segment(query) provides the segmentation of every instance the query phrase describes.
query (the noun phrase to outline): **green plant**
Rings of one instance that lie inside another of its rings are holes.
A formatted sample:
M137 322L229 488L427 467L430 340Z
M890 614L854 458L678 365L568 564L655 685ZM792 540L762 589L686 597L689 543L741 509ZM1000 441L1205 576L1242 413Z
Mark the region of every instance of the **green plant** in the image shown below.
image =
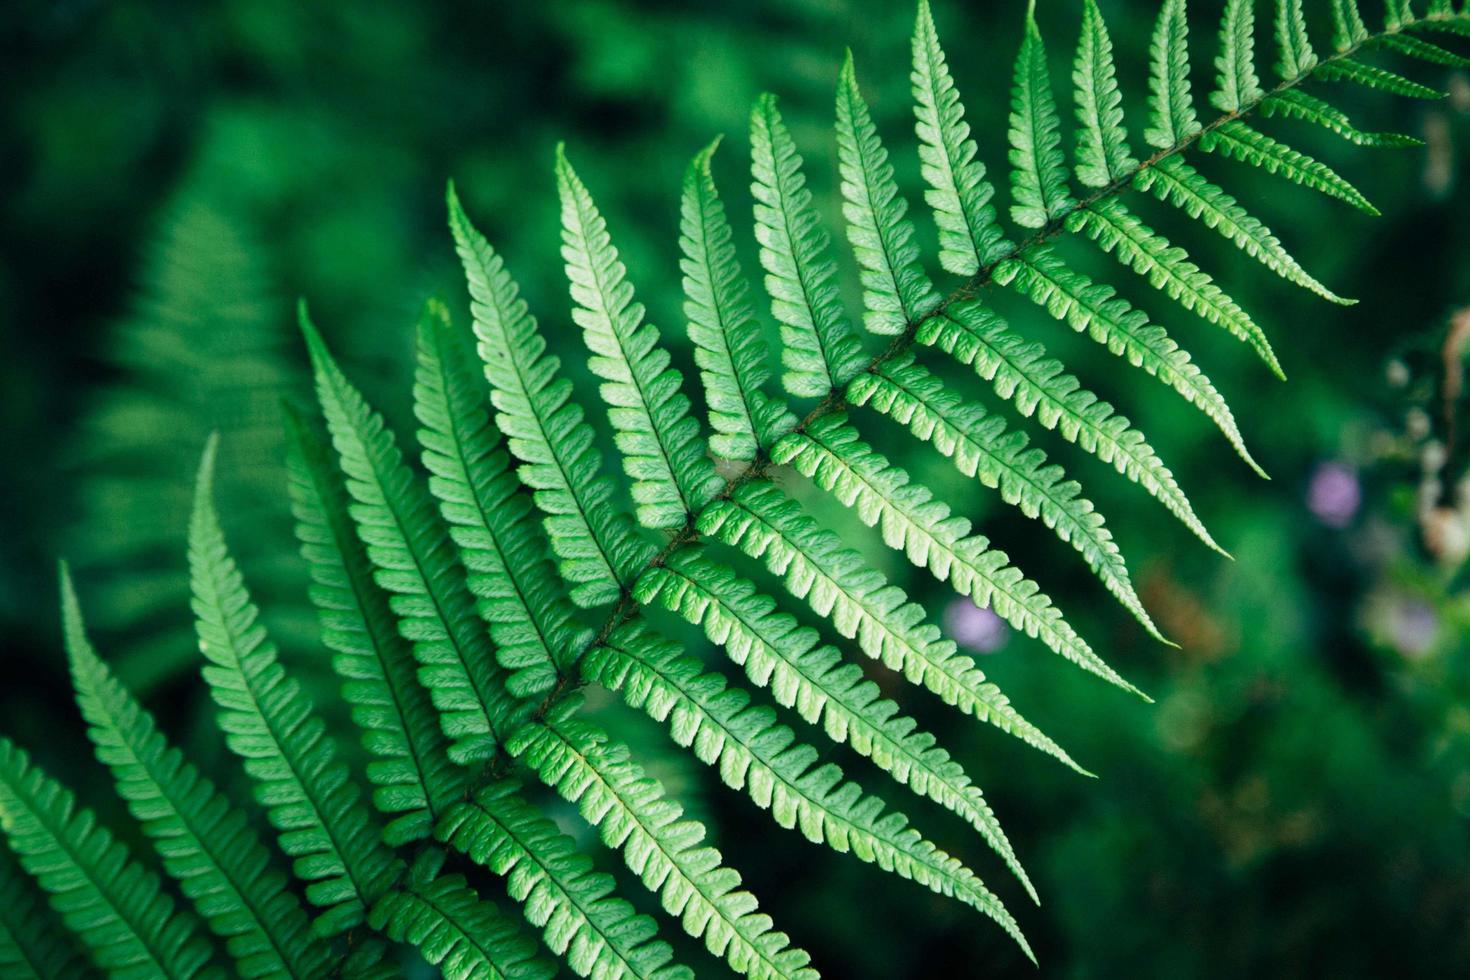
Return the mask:
M118 376L90 399L72 469L77 476L76 518L65 542L80 577L100 583L89 606L95 626L128 635L115 652L117 673L140 695L192 666L187 581L177 543L190 502L187 479L204 439L215 429L229 432L233 453L221 476L225 496L220 503L232 530L251 529L240 556L256 570L273 628L294 638L312 635L294 625L311 622L311 609L303 609L304 577L291 561L289 521L272 502L284 480L278 402L294 388L298 374L288 352L287 304L274 297L270 270L263 268L251 223L239 211L212 199L194 176L170 202L145 253L138 300L104 345L106 360Z
M1212 121L1201 124L1191 98L1183 0L1165 0L1153 43L1146 159L1129 148L1106 26L1088 0L1076 60L1078 197L1070 186L1039 30L1029 14L1016 70L1011 128L1012 220L1030 234L1016 243L1002 230L926 5L920 6L913 73L923 178L939 232L941 267L964 282L946 296L931 282L849 58L838 83L838 149L848 237L861 272L864 328L889 343L869 352L839 303L835 262L774 98L761 97L752 114L755 220L788 396L816 401L802 418L770 391L754 307L709 166L714 144L693 159L684 184L681 243L687 315L713 434L706 446L679 376L636 300L595 203L562 153L557 160L567 275L635 506L626 514L583 413L504 265L449 193L450 224L469 283L481 364L475 363L441 303L429 303L419 325L415 401L425 482L407 465L388 428L341 371L302 311L330 448L307 419L289 417L291 498L323 635L369 756L370 809L301 687L282 668L226 543L212 497L215 442L205 450L189 533L193 600L204 670L230 748L239 755L316 917L311 920L245 819L174 749L89 645L69 580L62 576L67 645L88 730L123 799L204 921L176 908L158 878L9 741L0 743L0 814L12 849L101 968L120 976L192 976L209 968L208 926L247 976L385 973L388 942L409 944L453 976L540 976L551 968L468 874L487 868L579 975L685 975L668 946L520 786L533 776L572 802L689 932L738 971L760 976L811 976L809 957L780 932L655 779L578 708L587 683L619 692L786 827L976 907L1027 947L1014 918L972 872L843 775L761 703L666 637L660 609L700 627L779 703L974 826L1030 892L1025 873L976 785L861 672L740 573L740 561L758 561L863 653L964 711L1079 769L924 618L923 611L790 498L774 477L787 465L840 499L909 559L1078 665L1130 691L1031 580L927 489L861 442L845 413L866 405L894 419L1075 548L1116 599L1159 639L1102 516L1037 448L918 363L914 346L939 348L973 369L1021 412L1113 466L1218 549L1172 475L1139 432L983 300L988 289L1009 287L1166 383L1205 414L1254 467L1225 400L1163 329L1059 256L1050 239L1079 232L1176 300L1250 345L1273 372L1282 373L1263 331L1218 285L1120 202L1135 186L1203 221L1284 278L1343 303L1296 264L1266 227L1181 159L1194 146L1262 168L1371 212L1371 205L1337 173L1245 123L1256 111L1314 122L1359 144L1400 146L1410 138L1362 132L1300 83L1346 80L1412 97L1433 92L1356 56L1377 47L1444 64L1461 59L1411 30L1470 33L1470 15L1435 1L1422 18L1395 1L1383 30L1369 32L1352 0L1336 0L1334 54L1313 53L1299 0L1280 0L1276 16L1279 84L1267 90L1254 70L1252 3L1227 3ZM17 874L0 864L6 885L0 957L45 977L72 969L67 943Z

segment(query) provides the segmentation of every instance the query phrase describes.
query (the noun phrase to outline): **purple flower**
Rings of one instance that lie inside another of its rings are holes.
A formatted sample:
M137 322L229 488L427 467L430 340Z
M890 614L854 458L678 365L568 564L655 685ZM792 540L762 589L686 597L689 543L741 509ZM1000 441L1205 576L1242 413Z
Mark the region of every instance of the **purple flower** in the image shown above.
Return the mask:
M1439 631L1439 618L1434 608L1422 599L1406 598L1396 604L1390 626L1391 639L1397 650L1407 659L1416 660L1430 652L1434 645Z
M1311 478L1307 495L1307 507L1321 523L1334 528L1344 528L1350 523L1361 505L1361 488L1355 470L1346 464L1334 461L1319 463Z
M978 606L968 597L961 597L953 600L945 610L944 619L946 630L959 646L980 653L993 653L1004 647L1008 640L1010 631L1005 622L990 608Z

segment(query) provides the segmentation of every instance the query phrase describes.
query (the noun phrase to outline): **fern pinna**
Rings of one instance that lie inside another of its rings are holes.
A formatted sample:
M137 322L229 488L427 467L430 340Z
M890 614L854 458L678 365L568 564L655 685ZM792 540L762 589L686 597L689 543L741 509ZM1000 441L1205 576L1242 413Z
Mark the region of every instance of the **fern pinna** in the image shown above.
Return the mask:
M1424 35L1470 33L1470 13L1435 0L1422 13L1400 0L1374 31L1352 0L1332 0L1332 50L1314 49L1300 0L1277 0L1274 17L1275 82L1257 69L1255 3L1227 0L1208 120L1192 89L1185 0L1164 0L1151 45L1143 147L1129 138L1111 42L1097 0L1084 0L1074 70L1076 130L1070 159L1038 23L1027 10L1011 95L1009 226L1003 221L927 4L921 2L911 49L919 162L949 290L934 282L849 56L837 80L837 149L846 233L862 286L858 316L843 308L837 256L805 183L802 158L773 95L760 96L751 112L752 196L765 300L740 266L707 146L684 176L679 244L688 327L712 433L705 439L682 377L648 319L595 201L562 149L554 162L571 299L628 484L626 495L603 470L594 429L505 265L449 190L449 226L467 278L477 350L459 335L444 304L429 303L418 326L416 466L301 313L325 424L290 414L290 497L323 636L369 760L365 791L302 687L284 670L222 534L212 498L213 441L202 462L188 544L199 642L227 746L241 758L278 850L174 747L90 645L69 579L63 578L66 644L87 729L145 839L194 911L181 908L154 869L13 744L0 741L0 819L15 860L1 855L0 960L9 976L83 974L68 929L100 969L118 977L194 977L226 969L250 977L392 974L392 944L409 944L451 977L544 977L557 957L579 976L687 977L658 930L525 791L536 780L574 806L678 924L736 971L760 977L815 977L815 969L637 757L580 710L588 684L616 692L786 828L976 908L1030 952L1017 921L975 873L830 761L781 708L869 759L880 772L968 821L1035 898L1022 864L974 779L863 672L853 648L960 710L1084 772L905 596L785 490L802 476L850 508L892 548L1077 666L1131 691L1033 580L931 491L862 441L847 414L864 409L887 416L1069 544L1146 631L1160 639L1109 528L1077 483L1027 441L1028 419L1112 465L1211 547L1220 548L1145 435L996 310L989 294L1010 288L1171 388L1207 416L1247 465L1257 469L1225 399L1166 329L1060 257L1051 242L1068 233L1095 244L1188 310L1249 346L1275 375L1283 370L1262 328L1185 251L1150 228L1125 192L1137 188L1211 227L1275 273L1334 302L1347 303L1303 270L1262 222L1185 160L1194 152L1232 157L1371 213L1366 197L1329 167L1257 128L1257 116L1314 122L1358 145L1403 146L1411 137L1363 132L1305 82L1350 82L1411 97L1435 93L1364 57L1384 51L1444 65L1465 62ZM669 612L702 629L746 674L737 685L659 630ZM1022 421L988 410L925 366L946 354L975 369ZM766 299L781 336L778 394L759 334ZM736 571L735 551L765 566L790 596L780 599ZM496 875L546 950L484 889ZM804 602L841 638L834 645L788 610Z

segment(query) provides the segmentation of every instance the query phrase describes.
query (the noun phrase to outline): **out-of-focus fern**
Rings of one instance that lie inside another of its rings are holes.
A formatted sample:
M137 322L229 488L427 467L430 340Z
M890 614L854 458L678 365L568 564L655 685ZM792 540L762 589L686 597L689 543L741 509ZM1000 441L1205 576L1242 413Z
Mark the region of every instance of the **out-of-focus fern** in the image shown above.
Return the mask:
M1251 347L1273 374L1284 373L1262 326L1122 198L1141 189L1215 229L1284 278L1333 300L1260 221L1183 159L1198 150L1234 158L1371 212L1371 204L1329 167L1255 127L1257 115L1311 121L1363 145L1406 145L1408 138L1362 133L1304 82L1345 80L1410 96L1423 87L1360 57L1379 49L1442 65L1459 57L1421 37L1421 28L1470 33L1470 15L1439 1L1423 17L1395 2L1382 29L1369 29L1352 0L1336 0L1334 52L1315 51L1299 0L1280 0L1273 23L1276 83L1261 80L1251 3L1226 4L1210 120L1194 98L1185 0L1164 0L1151 47L1146 151L1131 146L1111 40L1096 0L1085 0L1073 75L1077 125L1070 180L1064 130L1038 24L1027 9L1012 83L1010 229L1003 225L929 7L921 2L911 50L919 159L949 285L934 282L850 56L836 81L836 147L847 239L862 287L862 311L849 314L838 293L839 264L773 95L759 97L751 114L753 214L770 313L780 327L782 395L767 386L778 365L759 344L755 293L740 267L706 147L690 164L683 186L679 248L689 327L714 437L706 442L686 384L647 318L591 192L560 148L555 163L572 306L613 432L627 493L602 470L593 430L505 264L449 192L450 228L467 277L479 360L436 300L419 321L415 398L422 475L302 313L330 448L315 421L289 416L291 499L323 636L368 757L371 807L304 688L283 667L222 527L210 438L191 510L189 556L198 638L221 726L316 917L311 923L249 826L177 751L89 645L68 583L65 629L79 698L102 762L199 917L176 909L157 878L16 747L0 742L0 825L33 884L1 863L0 962L46 976L72 970L41 892L100 967L118 976L196 976L211 967L205 926L224 939L240 973L253 976L387 975L389 943L409 944L451 977L545 977L553 969L514 920L463 873L472 864L491 872L550 951L582 976L676 978L693 972L524 788L532 779L564 798L681 928L736 971L759 977L815 977L813 961L766 913L637 751L585 714L585 687L615 692L787 829L975 908L1031 953L1017 920L977 874L781 720L787 708L822 738L847 745L878 773L967 821L1034 898L1023 864L972 776L852 659L853 651L1068 766L1082 768L928 621L924 610L790 496L777 476L800 474L850 508L894 549L1077 666L1132 692L1034 581L930 490L861 440L849 413L883 414L1067 543L1143 629L1161 640L1109 528L1079 484L1028 442L1028 419L1111 465L1210 547L1221 549L1147 438L989 300L1008 288L1173 389L1219 429L1227 445L1256 471L1232 410L1176 338L1053 247L1066 234L1097 245L1187 310ZM664 634L668 612L701 629L746 676L737 684ZM1008 419L926 365L945 354L972 368L1021 419ZM137 348L179 370L169 331L141 331ZM807 605L841 641L800 622L778 590ZM752 582L737 550L771 573Z
M165 211L143 259L134 309L106 341L103 356L118 373L87 410L76 465L80 498L68 550L80 575L100 583L94 602L96 626L125 637L117 666L120 676L140 690L176 677L189 666L190 626L182 611L187 598L187 568L180 562L177 544L189 506L186 475L194 468L201 443L213 429L229 432L238 453L222 472L225 517L231 528L249 529L243 553L259 571L272 622L282 629L301 625L303 576L289 557L290 530L275 502L283 478L279 399L288 393L302 372L289 355L286 307L270 269L263 268L252 228L233 210L187 184Z

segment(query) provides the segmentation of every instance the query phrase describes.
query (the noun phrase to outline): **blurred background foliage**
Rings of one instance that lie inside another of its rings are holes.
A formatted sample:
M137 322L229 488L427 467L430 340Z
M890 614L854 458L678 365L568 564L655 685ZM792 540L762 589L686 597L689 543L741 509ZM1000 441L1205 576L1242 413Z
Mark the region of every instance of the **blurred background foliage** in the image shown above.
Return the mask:
M309 399L290 304L304 296L355 377L411 438L412 316L425 295L442 294L468 320L441 200L450 176L572 365L582 359L561 280L551 150L560 138L599 199L644 300L688 373L675 244L679 179L687 159L718 132L728 136L715 166L751 270L745 118L758 91L778 92L833 230L838 229L831 99L843 47L849 44L910 201L918 198L907 83L911 4L860 0L484 4L239 0L202 4L19 0L0 11L0 178L0 309L5 456L0 547L0 720L108 813L106 780L88 758L60 656L52 571L59 555L71 558L102 646L204 762L221 753L203 718L187 609L183 540L190 475L207 431L223 431L226 523L291 661L339 716L302 588L284 493L278 399ZM1062 544L1015 521L927 449L903 457L919 478L945 491L1047 589L1102 654L1158 700L1150 707L1067 668L975 607L955 603L852 522L852 539L935 613L1027 714L1102 778L1089 782L916 696L905 702L946 739L987 792L1042 891L1035 910L976 839L947 815L904 802L938 841L974 863L1019 915L1049 976L1470 975L1470 480L1470 422L1463 373L1470 337L1470 188L1462 176L1470 130L1470 81L1446 70L1422 74L1453 93L1438 105L1350 97L1363 128L1415 132L1424 149L1365 153L1298 126L1266 124L1355 180L1388 216L1374 221L1264 175L1209 158L1202 165L1270 223L1311 272L1360 304L1336 309L1270 276L1216 237L1140 201L1158 228L1183 243L1271 332L1291 383L1273 382L1247 349L1175 307L1164 321L1232 401L1254 453L1275 479L1262 484L1162 384L1110 382L1109 356L1016 301L1003 306L1144 430L1235 562L1210 555L1136 489L1030 426L1108 515L1151 610L1180 651L1151 644ZM655 758L655 770L689 798L763 902L832 977L1032 975L1003 936L960 908L786 835L624 711L600 709ZM991 173L1003 173L1006 100L1024 4L939 2L939 21ZM1153 0L1103 0L1125 77L1125 106L1138 133ZM1043 0L1040 13L1060 91L1065 93L1080 4ZM1200 0L1193 11L1196 65L1208 65L1219 4ZM1141 282L1076 249L1145 310L1160 306ZM876 446L899 447L893 428L860 419Z

